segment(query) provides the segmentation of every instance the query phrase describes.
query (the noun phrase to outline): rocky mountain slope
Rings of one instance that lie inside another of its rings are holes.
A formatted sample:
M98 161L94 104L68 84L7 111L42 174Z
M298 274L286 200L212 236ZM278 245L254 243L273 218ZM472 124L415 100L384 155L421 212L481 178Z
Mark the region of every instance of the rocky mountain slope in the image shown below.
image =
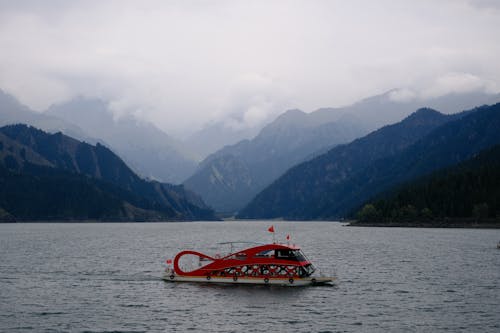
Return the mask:
M274 122L265 127L254 139L242 141L235 145L227 146L206 158L200 165L196 173L183 183L186 187L200 194L206 202L218 211L231 213L237 211L247 203L261 190L295 164L305 160L317 151L338 144L347 142L359 136L365 131L349 118L342 118L335 122L325 123L308 122L311 116L299 110L290 110L277 118Z
M46 218L71 219L132 219L151 220L214 219L213 212L205 205L201 199L183 187L141 179L117 156L110 150L99 143L94 146L69 137L60 133L50 134L26 125L12 125L0 128L0 164L2 168L2 181L5 185L0 188L6 201L0 203L0 207L17 218L41 219ZM99 213L90 214L89 210L96 205L89 205L87 200L94 200L92 194L105 198L104 202L114 202L109 211L105 208ZM47 210L45 215L38 215L29 210L32 205L38 206L40 200L47 202L47 207L53 207L56 213L52 214ZM87 210L75 215L82 205L88 205ZM74 198L69 205L64 204L66 198ZM18 210L21 205L25 210Z

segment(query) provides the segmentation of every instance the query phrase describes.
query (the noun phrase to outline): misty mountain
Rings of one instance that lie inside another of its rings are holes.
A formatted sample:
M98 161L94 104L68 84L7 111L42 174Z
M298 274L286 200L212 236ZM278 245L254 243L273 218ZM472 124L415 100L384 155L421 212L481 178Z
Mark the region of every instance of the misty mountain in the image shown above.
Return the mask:
M166 182L180 183L196 170L196 163L194 159L181 144L170 137L151 123L130 116L126 116L115 119L107 103L101 100L79 97L64 103L51 106L46 112L47 115L52 115L76 124L91 136L100 139L119 154L135 170L142 176Z
M399 123L387 126L349 144L334 148L327 153L293 168L260 193L239 215L244 218L272 218L281 217L291 219L326 219L342 217L371 197L400 183L421 176L438 169L459 163L480 151L500 142L500 103L493 106L479 108L473 111L447 116L428 109L422 109Z
M141 179L117 156L107 148L99 143L94 146L74 139L60 133L50 134L26 125L12 125L0 128L0 161L2 168L2 200L0 208L19 218L41 219L46 218L71 219L92 218L103 219L144 219L148 220L171 219L214 219L212 212L201 199L181 186L177 186ZM96 202L94 198L101 198L103 203ZM110 202L109 210L103 205ZM36 215L37 210L42 215ZM38 203L44 202L45 206Z
M244 140L234 145L227 146L206 158L200 165L196 173L184 183L186 187L200 194L206 202L220 212L234 212L241 208L247 203L261 190L282 174L290 167L312 155L315 151L338 144L347 142L364 133L364 129L360 128L352 118L344 117L335 122L325 123L309 121L312 116L299 110L290 110L278 117L275 121L268 125L252 140Z
M223 121L210 124L204 127L200 130L194 133L185 140L184 144L191 152L195 153L200 160L204 159L209 155L219 150L227 145L232 145L247 139L251 139L257 135L263 126L251 127L235 127L230 126Z
M243 140L236 144L225 147L210 155L201 162L196 172L183 183L195 192L200 193L206 202L219 211L234 212L241 208L261 190L294 165L324 153L336 144L345 143L389 123L398 122L422 106L434 106L449 113L500 100L500 96L478 92L472 92L460 94L450 94L434 98L401 100L398 94L401 90L392 90L387 93L367 98L349 106L338 108L325 108L309 113L298 110L290 110L280 116L273 122L264 127L256 137L250 140Z
M336 121L342 116L349 115L356 118L359 124L371 132L385 125L399 122L416 110L425 107L434 109L446 114L456 113L464 110L468 110L481 105L491 105L500 102L500 94L490 94L479 91L460 93L452 93L437 97L403 98L399 97L403 90L394 89L385 93L369 97L361 100L351 105L337 108L324 108L311 113L311 117L310 122L322 123Z
M490 226L494 223L499 224L500 218L500 145L496 145L492 148L483 150L472 158L455 166L434 172L427 176L402 184L392 191L372 199L356 214L359 218L356 224L380 225L427 226L457 226L485 224Z
M31 125L51 133L62 132L77 139L95 143L96 141L91 138L78 126L72 123L56 117L36 112L21 103L13 96L4 92L0 88L0 126L23 123Z

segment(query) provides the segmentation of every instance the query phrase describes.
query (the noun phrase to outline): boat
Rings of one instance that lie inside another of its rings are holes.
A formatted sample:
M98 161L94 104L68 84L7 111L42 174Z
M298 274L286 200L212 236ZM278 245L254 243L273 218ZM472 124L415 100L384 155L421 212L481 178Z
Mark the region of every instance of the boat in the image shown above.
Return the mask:
M175 282L193 282L216 283L247 284L293 286L318 285L333 284L336 278L323 276L302 252L300 248L294 245L273 243L255 245L240 251L233 252L234 244L247 242L227 242L219 244L231 244L231 251L226 255L222 256L217 254L213 256L191 250L186 250L177 254L173 261L168 259L163 280ZM184 257L194 258L195 263L188 266L182 264Z

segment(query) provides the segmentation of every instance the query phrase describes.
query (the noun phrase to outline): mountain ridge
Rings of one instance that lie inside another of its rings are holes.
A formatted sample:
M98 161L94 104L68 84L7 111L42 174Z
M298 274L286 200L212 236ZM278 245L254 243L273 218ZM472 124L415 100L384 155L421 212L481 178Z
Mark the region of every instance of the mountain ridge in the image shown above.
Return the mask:
M301 118L309 118L309 115L299 110L290 110L279 116L274 122L263 128L259 134L251 140L243 140L234 145L228 146L210 155L200 163L196 173L184 182L186 187L200 194L206 202L220 212L227 212L231 213L240 209L258 192L293 165L308 157L317 150L332 145L348 141L357 137L363 130L351 123L329 123L318 126L310 126Z
M451 122L460 120L475 112L468 111L453 115L445 115L429 109L425 108L419 110L398 123L386 126L348 144L334 148L327 153L294 167L264 190L240 213L239 218L275 218L279 217L288 218L331 218L348 213L344 211L331 211L342 203L346 204L348 200L356 201L356 193L360 196L359 189L364 188L373 180L361 177L376 163L378 168L382 168L384 159L391 159L418 142L432 132ZM384 179L391 179L392 175L388 173ZM344 192L340 190L334 190L335 186L341 188ZM309 207L314 213L306 213ZM333 198L341 203L332 203ZM358 179L354 183L350 179ZM352 193L350 197L345 193ZM331 192L336 194L327 194Z
M68 184L74 187L80 187L84 193L102 193L108 200L116 203L116 199L129 207L128 212L134 216L131 211L135 210L142 214L149 211L145 218L149 220L168 219L182 220L187 219L214 219L213 213L197 196L180 186L151 181L146 181L138 177L122 160L106 147L98 143L94 146L77 140L60 133L50 134L35 128L24 125L11 125L0 128L0 163L4 169L3 174L5 182L10 184L11 191L15 191L20 197L27 199L23 194L15 189L15 183L9 183L14 177L19 177L30 191L29 183L43 182L47 192L39 193L31 186L32 193L43 194L42 199L46 200L51 197L51 191L56 189L50 186L50 179L57 184ZM71 207L78 208L78 201L74 201ZM67 194L73 196L79 196L77 192ZM119 214L117 218L125 218L128 216ZM115 206L118 211L123 211L123 206L119 209Z
M139 120L133 116L114 117L107 102L99 99L87 98L79 96L66 102L50 106L44 113L55 116L77 124L93 137L101 139L103 143L110 147L126 160L128 164L141 175L153 179L174 183L180 183L195 170L196 162L182 145L151 123Z
M74 124L58 118L38 112L35 112L25 105L21 103L13 96L0 89L0 126L24 123L32 125L36 127L52 133L61 131L66 133L72 137L94 143L98 142L90 137L78 126Z
M261 129L258 135L250 139L246 139L232 145L228 145L206 157L198 166L196 172L183 182L190 189L198 193L213 207L220 212L226 212L230 215L242 209L257 194L293 166L313 158L339 144L346 143L380 128L389 123L396 123L423 106L440 110L446 113L461 111L492 101L500 102L500 94L490 94L477 91L426 98L413 97L409 100L403 100L393 97L400 91L396 89L382 94L368 97L348 106L335 108L324 108L308 113L298 109L291 109L281 114L272 122ZM235 183L239 177L237 170L244 172L240 177L244 179L249 177L251 181L241 183L239 189L235 191L225 185ZM226 177L225 181L216 181Z
M496 145L491 148L483 150L471 158L451 167L439 170L400 185L367 201L357 213L358 220L351 225L396 226L438 226L442 227L465 226L494 226L500 223L500 162L500 145Z

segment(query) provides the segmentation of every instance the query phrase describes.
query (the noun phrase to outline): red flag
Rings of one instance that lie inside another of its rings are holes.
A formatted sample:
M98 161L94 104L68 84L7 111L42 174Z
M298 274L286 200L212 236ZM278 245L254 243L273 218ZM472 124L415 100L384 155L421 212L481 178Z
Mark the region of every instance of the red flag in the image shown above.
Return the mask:
M273 224L272 226L268 228L268 231L272 233L273 233L275 232Z
M167 259L166 262L168 264L172 264L172 259Z
M290 240L290 236L291 235L287 234L286 239L288 242Z

